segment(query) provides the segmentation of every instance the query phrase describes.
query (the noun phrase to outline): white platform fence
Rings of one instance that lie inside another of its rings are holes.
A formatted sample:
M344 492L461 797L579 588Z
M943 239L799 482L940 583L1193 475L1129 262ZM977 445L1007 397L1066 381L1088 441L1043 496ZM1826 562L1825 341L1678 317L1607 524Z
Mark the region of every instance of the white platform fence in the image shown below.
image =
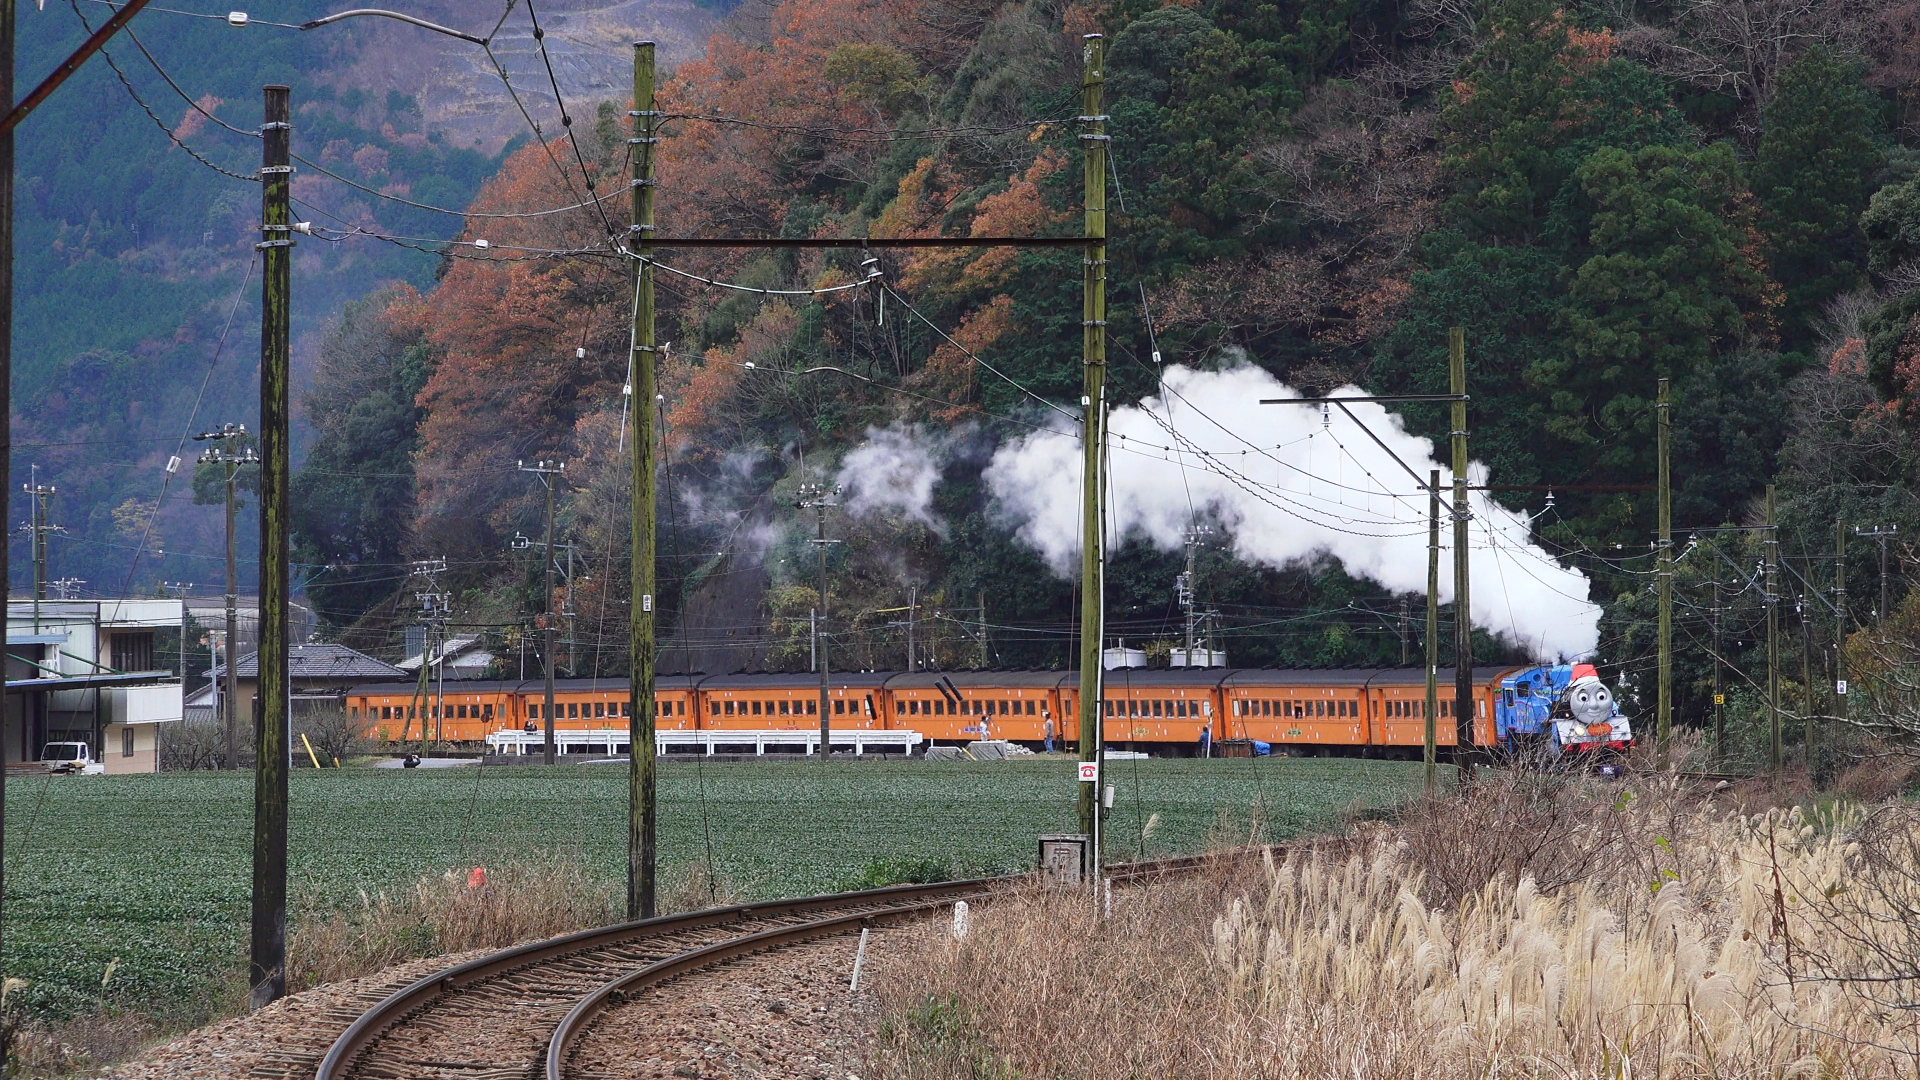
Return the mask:
M814 754L818 752L819 734L818 730L704 730L657 730L655 747L660 755L703 753L708 757L719 753L745 753L750 747L755 756L775 752ZM910 756L925 740L919 732L904 730L850 730L832 732L831 746L834 751L852 749L855 753L890 752ZM613 755L629 753L629 734L626 729L562 729L555 732L556 752L565 755ZM491 752L509 755L538 754L544 748L544 732L502 731L489 734L485 740Z

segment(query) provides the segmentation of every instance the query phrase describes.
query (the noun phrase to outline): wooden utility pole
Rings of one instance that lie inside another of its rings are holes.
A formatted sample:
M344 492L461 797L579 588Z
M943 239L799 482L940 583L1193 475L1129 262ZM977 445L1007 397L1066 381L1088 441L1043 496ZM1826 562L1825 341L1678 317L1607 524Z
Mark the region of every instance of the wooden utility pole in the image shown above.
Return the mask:
M656 439L654 412L657 384L654 269L646 255L653 226L654 152L659 115L654 106L655 44L650 41L634 42L631 202L634 294L631 369L632 460L630 653L632 670L628 708L630 748L628 847L628 919L650 918L656 914L656 854L657 832L656 775L656 506L653 463Z
M1453 534L1456 618L1455 625L1455 717L1456 735L1455 758L1462 786L1473 779L1474 719L1471 597L1469 559L1468 448L1467 442L1466 359L1464 327L1452 327L1449 336L1450 392L1453 396L1451 441L1453 484Z
M13 324L14 135L12 125L0 130L0 491L8 491L11 477L11 351ZM14 69L16 0L0 0L0 87L4 87L5 100L11 105L15 74ZM5 747L0 745L0 916L4 916L5 874ZM8 545L0 542L0 595L10 595L10 574ZM12 709L11 697L0 688L0 741L3 741ZM0 979L4 979L4 963L0 961ZM0 946L4 946L4 935L0 933ZM20 756L27 756L24 745Z
M1658 398L1656 408L1658 468L1658 664L1656 730L1656 745L1659 761L1663 764L1668 760L1672 714L1672 593L1674 569L1672 543L1670 462L1670 412L1669 379L1661 377L1658 381Z
M1848 611L1845 568L1846 548L1846 530L1843 522L1836 519L1835 536L1835 566L1834 589L1836 612L1834 658L1834 715L1844 723L1848 717L1847 696L1848 666L1846 652Z
M559 605L554 602L555 594L553 579L555 559L554 553L555 483L558 476L564 473L565 462L541 459L529 467L523 461L516 463L520 471L536 474L545 488L545 530L542 548L544 563L543 573L545 610L542 637L544 683L543 718L544 722L543 765L553 765L557 762L555 708L555 636Z
M290 89L285 85L264 87L262 241L255 246L263 253L260 400L260 615L258 661L258 705L250 964L251 1003L256 1010L285 995L289 729L289 681L290 371L290 276L293 241L290 208Z
M1080 140L1084 149L1084 235L1088 242L1083 259L1083 424L1082 543L1079 684L1079 760L1094 765L1094 780L1078 782L1078 830L1091 838L1096 832L1100 782L1098 773L1103 744L1103 610L1104 570L1101 501L1105 411L1104 388L1106 369L1106 176L1109 140L1103 112L1104 36L1090 33L1083 38L1083 72ZM1091 877L1097 890L1101 854L1096 848L1090 851Z
M1438 662L1440 558L1439 550L1441 498L1439 485L1440 471L1434 468L1429 475L1428 567L1426 617L1425 654L1426 717L1423 754L1426 792L1431 797L1436 789L1437 772Z
M1775 487L1770 484L1765 488L1764 599L1766 607L1766 640L1769 731L1769 770L1777 773L1783 764L1783 737L1779 695L1779 618L1776 582L1778 559L1778 546Z

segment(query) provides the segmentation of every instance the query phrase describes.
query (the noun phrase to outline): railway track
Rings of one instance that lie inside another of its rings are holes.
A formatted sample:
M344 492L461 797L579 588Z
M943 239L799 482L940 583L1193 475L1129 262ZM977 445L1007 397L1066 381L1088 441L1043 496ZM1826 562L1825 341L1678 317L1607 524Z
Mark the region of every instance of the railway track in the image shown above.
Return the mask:
M441 971L401 988L352 1021L327 1050L313 1074L317 1080L575 1080L570 1061L583 1038L609 1009L665 981L740 957L915 916L1030 879L1030 874L904 886L770 903L750 904L614 925L505 950ZM1116 884L1179 875L1207 863L1206 857L1183 857L1108 868Z

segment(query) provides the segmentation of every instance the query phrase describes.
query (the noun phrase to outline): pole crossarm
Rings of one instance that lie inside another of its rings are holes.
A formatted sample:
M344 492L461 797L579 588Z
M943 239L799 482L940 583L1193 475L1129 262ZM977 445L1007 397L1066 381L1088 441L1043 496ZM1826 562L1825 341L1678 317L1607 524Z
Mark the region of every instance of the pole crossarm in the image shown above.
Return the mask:
M0 133L11 132L39 105L70 77L95 53L101 50L109 40L148 4L151 0L129 0L111 18L97 29L64 61L0 120Z
M1429 402L1446 403L1470 401L1470 395L1464 394L1419 394L1348 396L1319 398L1308 398L1260 399L1259 403L1263 405L1319 405L1345 403L1406 403Z
M1085 248L1099 245L1105 241L1086 237L1038 237L972 236L968 237L803 237L781 238L680 237L675 238L647 237L643 242L650 248L808 248L849 249L1034 247L1039 248Z

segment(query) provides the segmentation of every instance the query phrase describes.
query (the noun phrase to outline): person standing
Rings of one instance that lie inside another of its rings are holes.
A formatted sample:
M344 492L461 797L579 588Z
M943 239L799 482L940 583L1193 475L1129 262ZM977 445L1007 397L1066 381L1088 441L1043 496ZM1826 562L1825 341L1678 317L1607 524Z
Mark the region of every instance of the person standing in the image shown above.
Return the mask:
M1054 749L1054 728L1050 713L1043 711L1044 724L1043 728L1044 748L1047 753L1052 753Z

